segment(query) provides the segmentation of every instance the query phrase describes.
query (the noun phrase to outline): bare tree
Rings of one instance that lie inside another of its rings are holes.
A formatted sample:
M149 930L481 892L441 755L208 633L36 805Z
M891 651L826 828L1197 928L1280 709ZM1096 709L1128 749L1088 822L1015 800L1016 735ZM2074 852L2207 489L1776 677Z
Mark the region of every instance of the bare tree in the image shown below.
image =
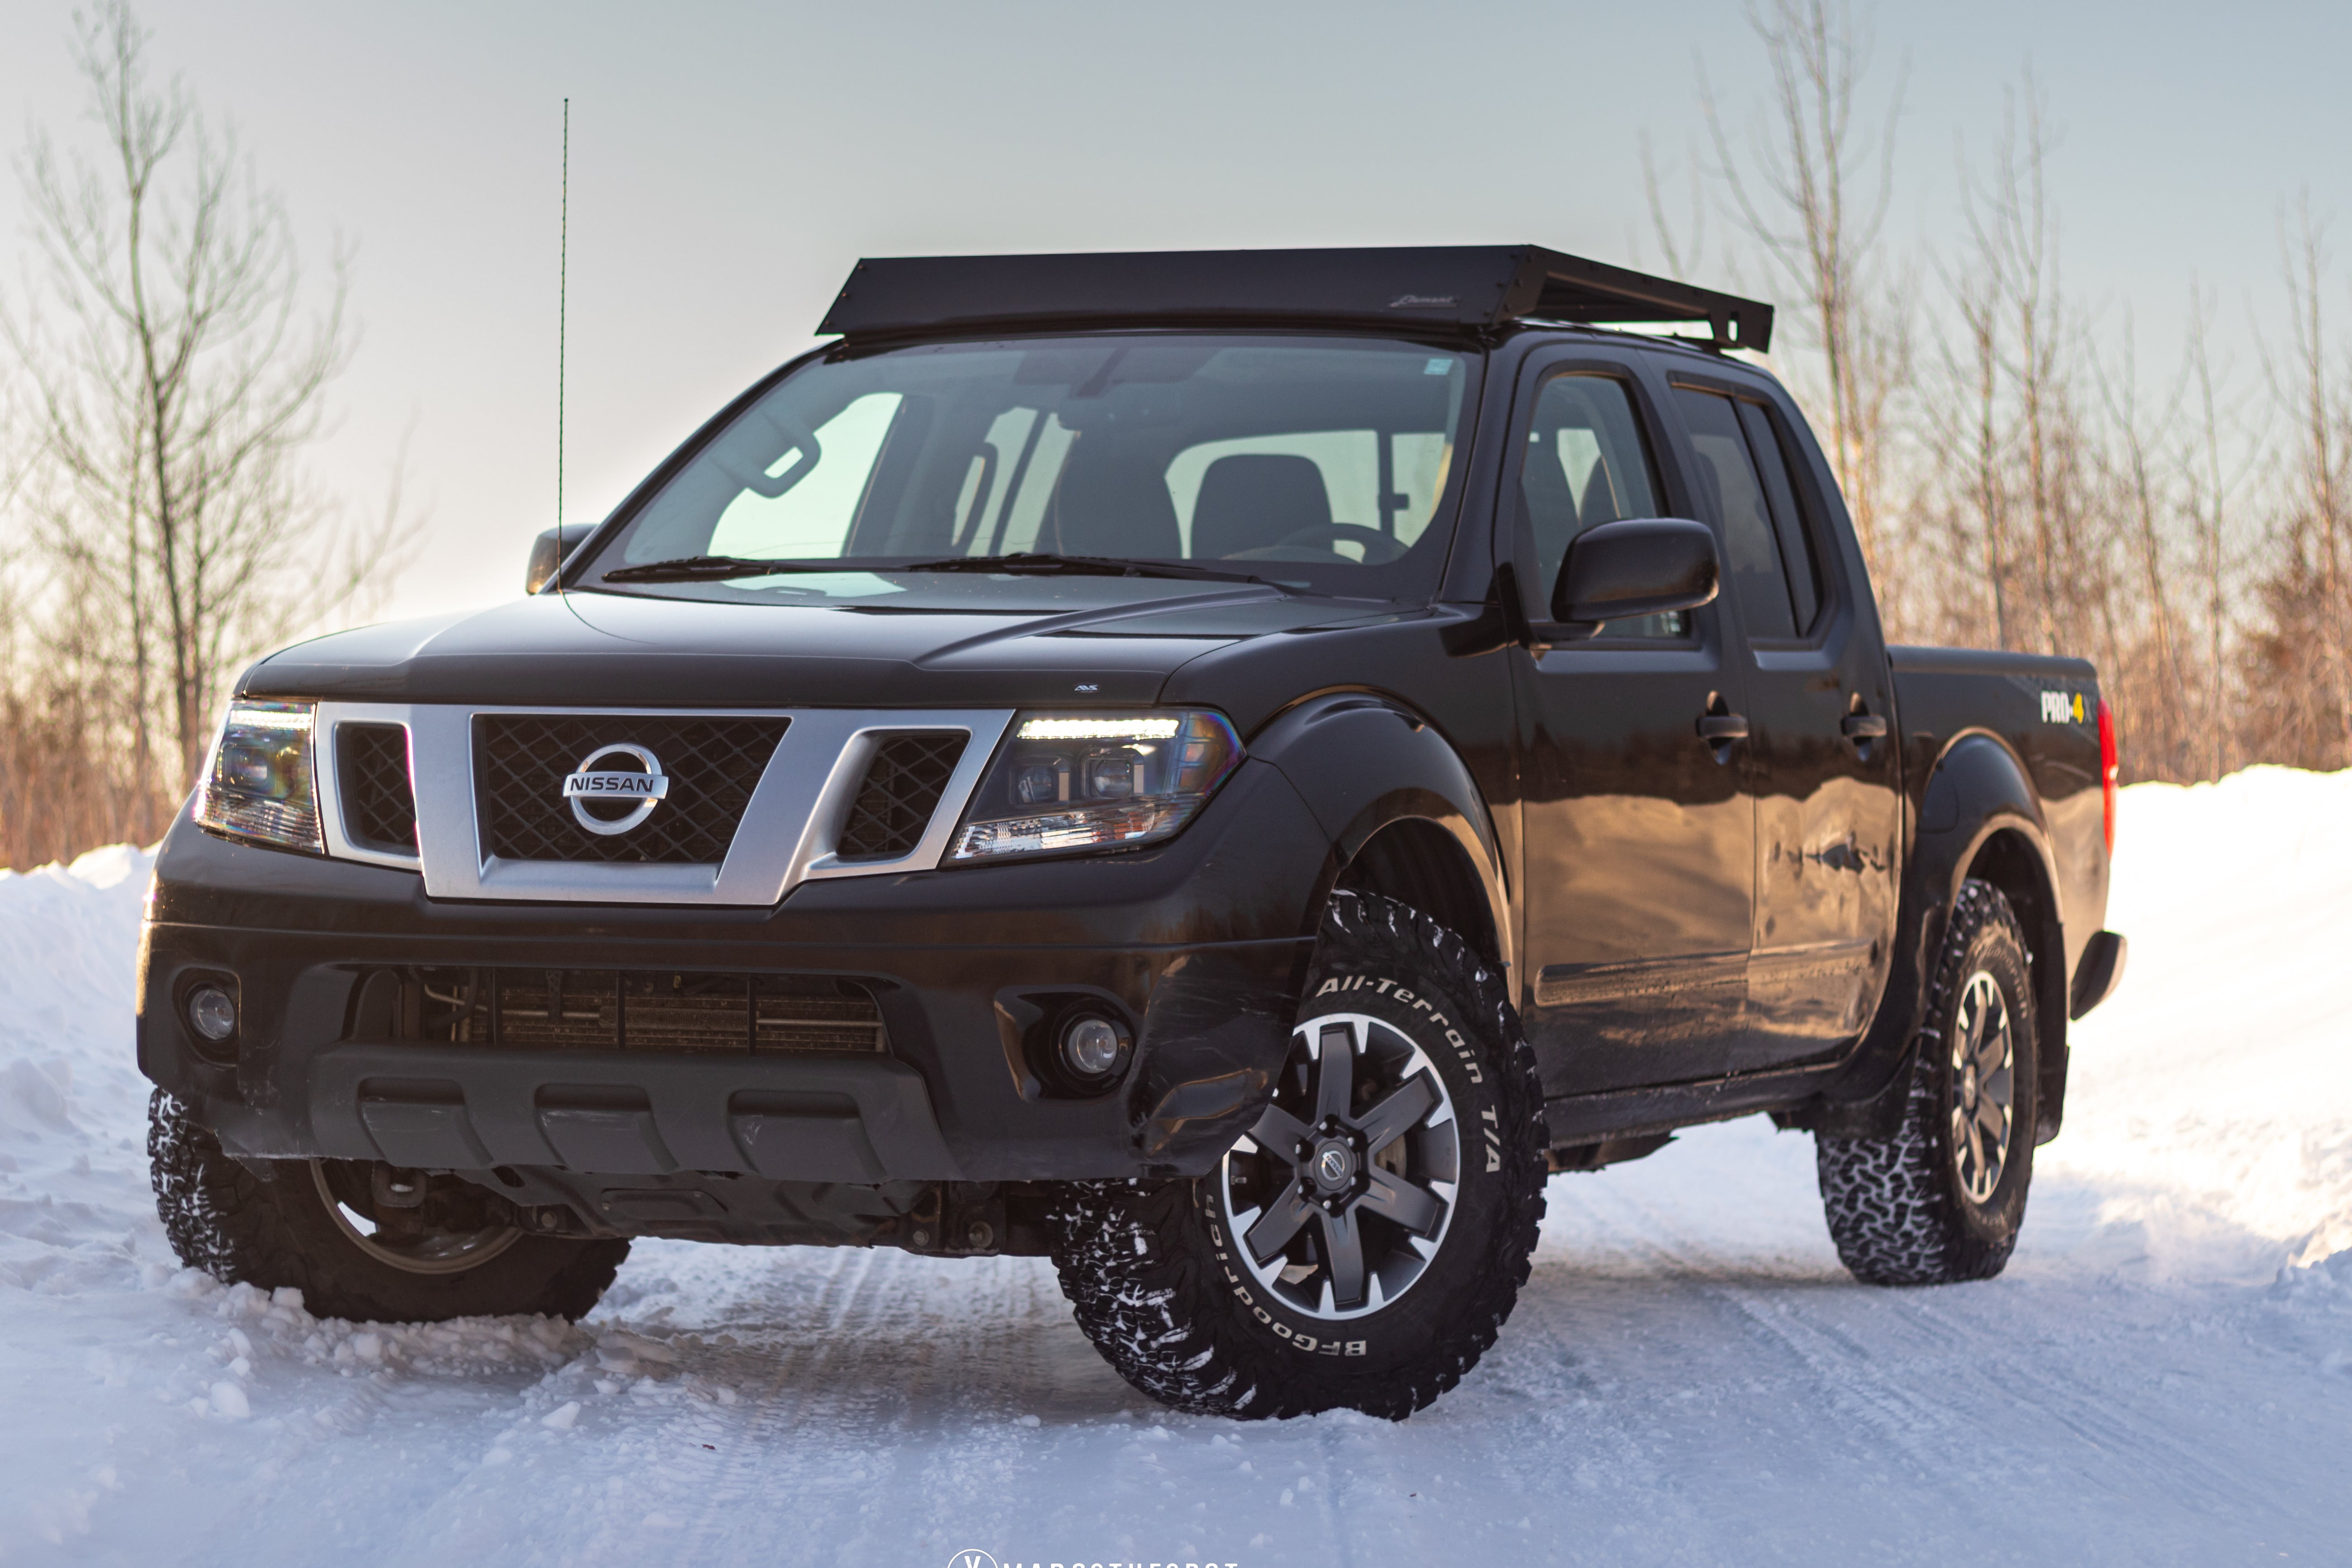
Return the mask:
M2194 705L2173 601L2173 572L2167 541L2171 475L2162 455L2174 437L2184 386L2176 385L2167 407L2151 418L2141 404L2130 320L2126 314L2118 364L2111 368L2093 361L2115 445L2106 457L2126 524L2126 552L2137 572L2126 599L2137 595L2137 610L2146 638L2144 668L2132 670L2142 742L2155 752L2153 770L2167 777L2180 777L2190 769L2186 726Z
M1937 266L1957 321L1956 333L1937 333L1936 374L1926 382L1919 409L1928 456L1927 495L1916 504L1923 515L1939 520L1948 536L1946 558L1962 603L1948 603L1944 614L1949 630L2002 649L2015 647L2008 579L2011 569L2009 464L2011 441L2003 398L2007 281L2005 247L1983 220L1963 158L1959 173L1970 246L1953 262ZM1977 599L1974 616L1962 606L1967 599Z
M2057 566L2061 526L2053 423L2066 389L2061 384L2062 318L2055 257L2044 182L2045 152L2038 96L2028 82L2025 142L2021 156L2009 161L2002 196L2005 231L2012 248L2010 262L2016 382L2021 401L2028 513L2032 531L2036 602L2044 652L2057 653L2062 646Z
M350 361L346 255L337 254L315 310L283 202L258 184L232 129L207 121L177 79L157 88L145 65L149 36L121 0L76 15L75 58L104 142L99 159L67 152L37 132L21 166L37 258L23 309L5 314L5 338L24 370L40 467L32 503L54 578L52 634L73 656L110 668L138 789L173 799L200 763L215 703L236 658L296 626L319 622L383 576L394 531L393 515L370 529L331 530L338 510L310 480L298 459L325 424L325 388Z
M2292 229L2282 214L2280 237L2291 321L2286 362L2271 367L2273 392L2295 438L2294 489L2284 523L2285 560L2269 585L2273 625L2285 636L2273 656L2305 666L2285 694L2297 700L2299 727L2306 730L2305 753L2316 765L2339 766L2352 754L2352 630L2347 630L2346 479L2346 394L2329 372L2322 300L2328 266L2324 223L2314 218L2306 194L2297 202Z
M1694 157L1685 163L1688 209L1685 227L1677 226L1667 211L1665 190L1668 177L1661 174L1649 133L1643 130L1637 138L1651 231L1661 247L1667 273L1681 278L1696 278L1705 263L1706 224L1706 197L1700 162ZM1639 266L1641 248L1637 236L1632 248Z
M1874 260L1892 192L1895 132L1904 92L1900 79L1886 100L1883 128L1874 136L1857 122L1861 89L1871 61L1872 39L1843 0L1764 0L1748 16L1771 73L1771 98L1767 118L1745 141L1751 156L1742 162L1701 67L1701 92L1720 178L1738 226L1804 305L1801 321L1821 357L1830 453L1867 558L1888 587L1900 576L1882 537L1889 401L1909 375L1907 321L1897 300L1879 290Z
M2207 778L2221 778L2242 753L2234 732L2228 645L2232 614L2231 582L2236 570L2235 509L2230 501L2252 471L2260 451L2224 428L2218 375L2208 347L2213 305L2192 274L2184 374L2195 419L2195 444L2185 463L2185 507L2193 537L2197 590L2202 616L2200 731L2206 745L2200 769ZM2224 462L2225 441L2239 454L2234 464Z

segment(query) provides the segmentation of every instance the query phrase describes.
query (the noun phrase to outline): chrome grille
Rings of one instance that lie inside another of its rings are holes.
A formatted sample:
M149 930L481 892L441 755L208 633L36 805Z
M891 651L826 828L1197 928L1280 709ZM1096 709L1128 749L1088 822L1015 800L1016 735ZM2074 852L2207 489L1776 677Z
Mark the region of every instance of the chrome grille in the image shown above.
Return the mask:
M477 715L474 729L477 786L485 845L495 858L520 860L711 865L723 861L750 798L787 726L785 719L616 716L557 714ZM668 795L639 826L617 835L593 834L580 826L562 791L564 779L598 748L618 744L638 745L655 752L670 782Z

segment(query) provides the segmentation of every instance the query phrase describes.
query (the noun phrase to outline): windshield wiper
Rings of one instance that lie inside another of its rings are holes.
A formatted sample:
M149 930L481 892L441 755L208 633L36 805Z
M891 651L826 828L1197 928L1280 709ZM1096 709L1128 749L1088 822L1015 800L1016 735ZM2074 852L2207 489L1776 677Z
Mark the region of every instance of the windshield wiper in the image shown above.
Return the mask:
M634 565L617 566L600 574L603 582L646 583L715 581L749 576L799 573L827 573L844 570L839 562L813 563L787 560L764 560L720 555L698 554Z
M1178 563L1040 552L1018 552L1001 555L960 557L889 568L896 571L960 573L1027 573L1055 574L1148 577L1244 583L1269 586L1289 595L1306 592L1300 586L1249 574Z
M698 554L613 568L601 574L601 582L614 584L712 582L775 574L856 572L995 573L1141 577L1254 584L1268 586L1286 594L1305 594L1304 587L1252 574L1182 563L1130 561L1116 558L1018 552L1001 555L959 557L927 562L896 563L864 558L826 560L748 558L726 555Z

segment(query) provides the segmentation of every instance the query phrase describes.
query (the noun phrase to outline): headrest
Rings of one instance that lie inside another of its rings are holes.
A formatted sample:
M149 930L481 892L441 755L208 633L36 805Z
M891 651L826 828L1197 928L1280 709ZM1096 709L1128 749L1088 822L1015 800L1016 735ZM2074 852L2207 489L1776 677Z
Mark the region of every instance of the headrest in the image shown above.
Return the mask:
M1192 516L1191 552L1194 559L1228 558L1248 551L1272 547L1299 531L1328 525L1333 521L1328 495L1319 467L1309 458L1293 454L1235 454L1214 459L1204 472Z

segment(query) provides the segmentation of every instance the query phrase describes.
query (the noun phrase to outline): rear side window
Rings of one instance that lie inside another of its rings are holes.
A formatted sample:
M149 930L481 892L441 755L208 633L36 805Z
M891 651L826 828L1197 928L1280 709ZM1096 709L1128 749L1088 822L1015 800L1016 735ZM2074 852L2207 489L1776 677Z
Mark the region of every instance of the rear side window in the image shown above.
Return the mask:
M1685 386L1675 391L1699 461L1695 479L1723 526L1728 555L1727 574L1751 638L1794 638L1813 621L1819 607L1818 579L1780 448L1762 410L1719 394ZM1784 557L1784 545L1793 545L1799 555L1793 562Z
M1799 504L1783 447L1770 416L1762 405L1742 400L1735 405L1758 467L1778 541L1798 634L1810 632L1818 616L1822 595L1822 575L1810 531Z
M1594 374L1565 374L1544 384L1530 420L1519 485L1519 522L1524 542L1535 563L1534 595L1538 604L1546 604L1572 540L1582 531L1611 521L1659 515L1649 457L1625 386L1613 378ZM1687 635L1686 616L1675 613L1608 625L1610 636L1676 637Z

